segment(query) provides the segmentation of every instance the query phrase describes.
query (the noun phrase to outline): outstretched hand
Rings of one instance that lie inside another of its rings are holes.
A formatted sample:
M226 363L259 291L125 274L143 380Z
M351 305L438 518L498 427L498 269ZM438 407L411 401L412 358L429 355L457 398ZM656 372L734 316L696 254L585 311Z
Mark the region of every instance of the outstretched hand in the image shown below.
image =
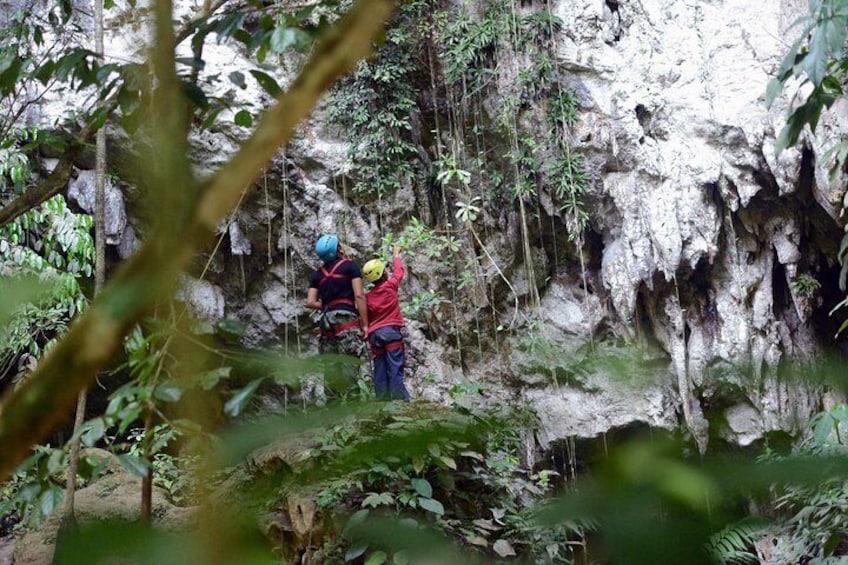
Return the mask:
M398 257L400 255L401 249L402 249L400 245L396 244L393 247L393 255L394 257Z

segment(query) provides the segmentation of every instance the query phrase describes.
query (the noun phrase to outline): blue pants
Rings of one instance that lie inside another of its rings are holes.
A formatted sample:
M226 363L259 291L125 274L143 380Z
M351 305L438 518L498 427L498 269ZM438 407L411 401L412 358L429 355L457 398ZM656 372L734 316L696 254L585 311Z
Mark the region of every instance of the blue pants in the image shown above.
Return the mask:
M369 337L371 347L373 355L374 369L373 377L376 394L379 399L397 399L409 401L410 397L404 383L404 375L405 355L403 337L398 327L391 326L377 329Z

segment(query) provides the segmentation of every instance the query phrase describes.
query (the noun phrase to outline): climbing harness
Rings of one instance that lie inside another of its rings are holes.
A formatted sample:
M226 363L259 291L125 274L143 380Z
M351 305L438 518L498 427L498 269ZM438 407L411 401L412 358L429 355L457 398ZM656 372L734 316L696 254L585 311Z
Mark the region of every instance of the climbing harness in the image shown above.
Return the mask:
M327 314L337 306L342 304L356 307L353 299L345 297L340 297L332 300L323 306L323 312L320 319L320 323L321 335L325 337L333 337L350 330L360 328L360 321L358 317L350 321L339 324L332 324L327 318ZM319 289L328 281L332 279L337 280L345 279L348 277L336 271L343 265L351 262L350 259L342 258L329 270L324 266L319 267L323 277L318 284Z
M381 347L371 345L371 352L374 357L378 357L383 355L388 352L400 349L404 349L404 342L400 340L398 341L391 342Z
M319 267L323 276L318 285L319 290L328 280L333 279L338 280L348 278L344 275L336 272L339 267L346 263L350 262L348 258L343 258L334 265L332 269L328 271L324 266ZM342 304L353 306L355 306L354 300L345 297L341 297L332 300L325 305L324 306L324 311L331 310L335 306Z
M347 331L354 329L360 328L360 320L357 318L348 322L336 325L329 324L322 314L321 325L321 335L324 337L334 337Z

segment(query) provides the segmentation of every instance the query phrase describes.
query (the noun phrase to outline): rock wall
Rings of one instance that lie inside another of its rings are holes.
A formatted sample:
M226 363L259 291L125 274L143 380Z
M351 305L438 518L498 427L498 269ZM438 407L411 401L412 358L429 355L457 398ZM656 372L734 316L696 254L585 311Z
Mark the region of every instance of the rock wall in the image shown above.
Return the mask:
M774 137L781 130L785 106L768 112L764 102L765 85L780 63L786 25L799 15L797 2L716 2L560 3L557 10L574 10L559 46L559 58L574 71L575 84L588 114L576 134L591 159L605 210L593 227L603 238L601 277L616 314L629 323L641 316L670 358L684 418L694 436L705 443L707 436L703 405L729 381L745 390L726 410L727 434L743 444L772 429L790 429L815 408L815 396L802 387L789 386L775 379L777 366L788 357L799 360L817 353L821 335L810 321L813 309L807 297L798 295L797 277L806 274L830 276L836 200L824 183L815 146L805 163L802 150L791 150L774 159ZM837 108L830 120L844 120L844 108Z
M799 1L551 0L550 10L564 23L552 39L558 76L578 100L579 114L571 135L572 148L583 156L590 182L591 219L576 248L565 235L567 221L540 196L537 220L524 227L514 206L483 205L479 233L453 228L461 249L450 259L419 254L410 259L410 275L403 300L410 302L427 290L441 290L446 298L410 318L410 387L417 396L444 401L462 383L482 383L482 401L528 400L540 416L542 445L569 436L588 437L636 422L668 428L684 423L703 449L710 436L745 445L774 430L792 430L818 406L816 388L777 379L785 361L810 359L823 349L828 328L824 313L833 304L834 252L839 239L838 191L831 191L820 159L824 149L846 129L845 103L840 102L822 120L823 137L774 157L774 140L783 123L786 98L769 111L764 105L765 87L784 55L787 25L806 7ZM320 232L338 231L359 261L372 256L386 231L400 232L412 217L437 218L423 179L376 203L353 195L356 179L343 133L328 125L320 108L291 145L280 152L220 231L221 244L202 283L189 281L182 295L210 318L238 318L246 323L245 345L278 347L305 355L315 351L314 323L303 305L309 271L317 265L310 248ZM254 82L240 89L210 78L250 66L236 45L209 43L202 80L218 95L260 107L269 101ZM193 139L199 174L212 171L235 149L248 130L231 125ZM438 88L421 94L434 107L416 112L419 177L426 178L435 153L431 131L443 105ZM523 62L501 49L497 77L481 107L492 116L515 83ZM114 243L144 231L115 204ZM457 290L455 264L473 263L475 283ZM823 282L820 293L801 293L798 280L806 274ZM276 72L282 84L290 79L298 58L286 57ZM523 249L520 243L522 230L533 232L534 244ZM75 182L75 194L84 194L86 172ZM138 52L115 42L112 48ZM516 11L536 9L523 3Z

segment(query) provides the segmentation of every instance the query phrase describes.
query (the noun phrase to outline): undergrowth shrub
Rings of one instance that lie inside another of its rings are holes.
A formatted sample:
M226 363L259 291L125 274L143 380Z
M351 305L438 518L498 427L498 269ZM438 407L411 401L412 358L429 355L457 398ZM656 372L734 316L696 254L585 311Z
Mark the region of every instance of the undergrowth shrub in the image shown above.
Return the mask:
M305 470L332 467L334 460L377 438L386 442L397 442L397 454L382 458L367 458L354 468L318 485L315 500L327 515L351 517L335 525L341 535L329 539L313 558L330 562L342 562L362 555L379 560L383 557L404 561L406 554L392 553L392 548L366 542L344 533L349 521L358 522L370 517L380 517L437 532L446 539L456 540L468 551L488 560L517 556L533 561L570 564L584 525L544 528L531 518L534 501L551 493L558 473L550 471L535 472L522 465L520 431L530 425L532 416L519 410L488 410L473 412L461 408L449 409L423 404L404 405L391 403L373 418L337 424L316 437L314 445L301 455ZM480 432L460 439L449 434L428 442L423 453L412 455L405 453L404 437L435 425L465 429L472 427Z

